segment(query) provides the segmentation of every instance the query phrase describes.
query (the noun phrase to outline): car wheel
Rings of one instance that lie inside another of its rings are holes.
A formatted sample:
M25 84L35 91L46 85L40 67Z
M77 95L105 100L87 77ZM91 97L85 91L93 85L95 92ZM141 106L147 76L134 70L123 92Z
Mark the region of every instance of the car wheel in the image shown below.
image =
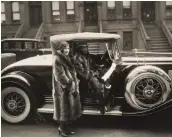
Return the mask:
M143 110L151 108L160 104L166 101L168 97L171 92L171 82L170 80L165 73L166 72L160 71L160 70L156 68L152 69L147 69L148 67L144 70L135 69L135 71L133 71L127 79L125 96L126 100L129 104L131 106L136 109L141 110ZM154 71L157 70L156 72Z
M32 93L31 92L27 92L22 88L14 86L10 86L12 87L4 87L1 92L1 113L2 117L6 122L11 123L19 123L25 121L30 115L33 108L33 103L28 95Z

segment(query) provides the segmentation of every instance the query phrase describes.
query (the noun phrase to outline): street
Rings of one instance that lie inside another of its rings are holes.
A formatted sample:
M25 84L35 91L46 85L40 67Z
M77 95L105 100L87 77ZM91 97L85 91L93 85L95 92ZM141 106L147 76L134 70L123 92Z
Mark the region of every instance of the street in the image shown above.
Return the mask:
M77 127L75 137L171 137L172 135L172 120L170 116L166 116L162 115L163 116L131 117L116 117L110 116L112 117L98 116L82 116L77 122ZM11 125L13 124L2 123L2 137L57 137L59 136L57 130L57 124L51 120L51 115L49 115L43 117L47 119L43 122L35 123L33 122L25 124Z

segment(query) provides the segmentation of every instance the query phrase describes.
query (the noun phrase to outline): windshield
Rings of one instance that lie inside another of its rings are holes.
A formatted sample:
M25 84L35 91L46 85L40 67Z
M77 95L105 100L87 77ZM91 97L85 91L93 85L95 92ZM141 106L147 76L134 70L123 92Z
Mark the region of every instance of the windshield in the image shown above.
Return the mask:
M120 52L117 44L117 41L113 42L115 41L110 41L112 42L107 42L106 44L106 48L108 52L109 56L111 60L116 61L121 60Z

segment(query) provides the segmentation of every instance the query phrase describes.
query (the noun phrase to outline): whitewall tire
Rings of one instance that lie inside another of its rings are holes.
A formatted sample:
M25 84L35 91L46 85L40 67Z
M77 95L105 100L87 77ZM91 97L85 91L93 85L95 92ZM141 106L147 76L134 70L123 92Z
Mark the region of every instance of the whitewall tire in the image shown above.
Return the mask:
M20 88L16 87L6 87L2 89L1 94L1 117L6 121L10 123L19 123L24 121L30 115L31 109L31 102L29 98L29 97L25 91Z

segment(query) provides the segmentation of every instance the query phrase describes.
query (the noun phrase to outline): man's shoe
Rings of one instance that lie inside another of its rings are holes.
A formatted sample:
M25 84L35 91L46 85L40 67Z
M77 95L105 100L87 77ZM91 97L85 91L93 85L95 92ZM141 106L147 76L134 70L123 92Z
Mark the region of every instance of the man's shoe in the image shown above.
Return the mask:
M106 111L108 109L104 106L100 108L100 111L103 116Z

